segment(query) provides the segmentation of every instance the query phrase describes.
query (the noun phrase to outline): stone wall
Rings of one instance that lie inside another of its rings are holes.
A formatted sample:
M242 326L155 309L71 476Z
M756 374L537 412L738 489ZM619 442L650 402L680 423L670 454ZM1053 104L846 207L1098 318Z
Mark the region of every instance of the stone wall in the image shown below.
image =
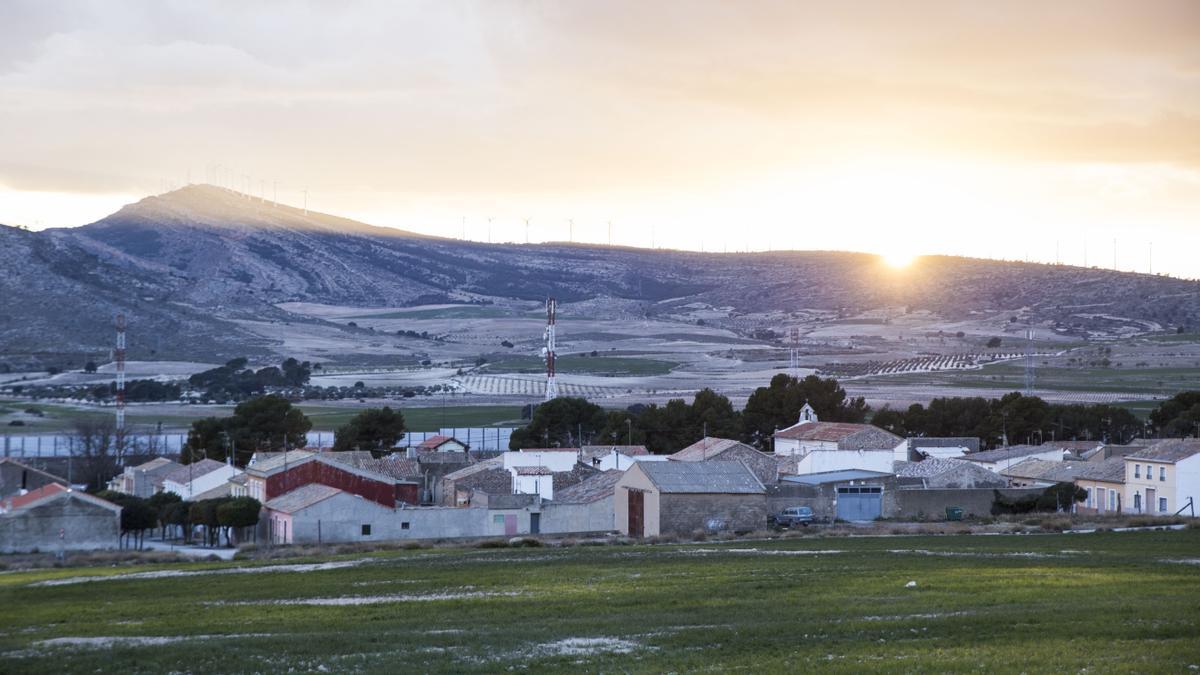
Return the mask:
M120 521L120 512L68 496L50 500L43 504L0 516L0 553L29 552L36 549L42 552L56 552L60 550L80 550L115 549L119 547ZM63 535L60 539L60 529Z
M689 534L698 530L752 531L767 528L767 503L765 495L685 494L669 493L659 495L660 533L665 534Z

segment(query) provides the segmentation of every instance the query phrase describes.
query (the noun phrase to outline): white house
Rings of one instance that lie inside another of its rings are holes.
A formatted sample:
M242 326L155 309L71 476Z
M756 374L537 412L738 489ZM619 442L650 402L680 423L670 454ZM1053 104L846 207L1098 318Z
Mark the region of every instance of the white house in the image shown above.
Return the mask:
M513 494L535 494L546 500L552 500L554 495L553 484L554 473L550 468L543 466L517 466L510 469L513 479Z
M1170 439L1161 441L1125 456L1125 466L1124 505L1126 513L1141 513L1157 515L1172 515L1181 510L1189 516L1200 510L1200 439Z
M178 494L184 501L191 500L197 496L210 491L227 483L232 478L243 472L230 464L206 458L198 462L182 466L166 476L163 480L163 491Z
M980 452L967 454L957 459L969 461L998 473L1005 471L1020 463L1030 459L1037 459L1050 462L1063 462L1064 451L1057 447L1045 445L1034 446L1030 445L1016 445Z
M802 410L799 423L774 433L774 449L776 457L794 457L794 472L798 475L853 469L891 473L894 461L908 460L908 441L873 425L863 424L820 422L807 403Z
M917 460L928 458L938 458L943 459L960 457L966 454L980 451L980 439L976 437L909 437L910 459Z
M580 448L536 448L516 451L508 451L502 454L504 469L509 470L518 467L544 467L549 469L553 472L563 472L572 470L580 458Z
M466 444L451 436L441 435L436 435L425 439L415 447L420 452L465 452L469 449Z

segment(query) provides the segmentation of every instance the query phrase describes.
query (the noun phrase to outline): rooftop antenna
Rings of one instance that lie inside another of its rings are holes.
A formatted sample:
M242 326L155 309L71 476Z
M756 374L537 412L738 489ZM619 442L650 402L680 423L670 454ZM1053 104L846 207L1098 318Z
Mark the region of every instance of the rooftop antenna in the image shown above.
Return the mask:
M607 223L607 240L608 246L612 247L612 222L610 219Z
M569 243L573 243L574 239L573 238L573 231L574 223L573 219L568 219L569 231Z
M524 219L525 229L525 243L529 245L529 231L530 221L529 217Z
M1061 264L1060 255L1060 244L1059 240L1056 240L1055 247L1055 264L1056 266Z
M492 243L492 226L493 218L488 216L487 221L487 240L489 244Z
M550 401L558 396L555 368L556 344L556 301L554 297L548 297L546 305L547 311L547 326L544 333L545 345L543 350L547 369L547 378L545 394L545 400Z
M466 241L466 219L464 215L461 219L461 240Z
M114 352L114 357L116 368L116 430L119 435L123 432L125 419L125 371L126 349L126 320L124 314L118 314L115 321L116 333L116 346Z
M1153 274L1153 264L1152 266L1153 258L1153 245L1152 241L1148 243L1148 274Z

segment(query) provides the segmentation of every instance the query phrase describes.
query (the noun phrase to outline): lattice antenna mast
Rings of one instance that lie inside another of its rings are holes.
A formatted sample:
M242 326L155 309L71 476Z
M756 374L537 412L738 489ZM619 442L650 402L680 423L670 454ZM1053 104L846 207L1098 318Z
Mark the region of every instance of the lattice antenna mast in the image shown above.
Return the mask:
M1026 331L1027 345L1026 343L1025 384L1025 395L1031 398L1034 394L1035 378L1035 364L1034 345L1033 341L1034 335L1034 331L1032 327L1028 327Z
M116 429L119 434L124 430L125 414L126 340L126 322L124 314L117 314L116 319L116 347L114 351L114 358L116 366Z
M789 342L790 346L789 353L789 368L793 376L798 377L799 367L799 353L800 331L799 327L794 326L789 328Z
M547 325L544 336L545 346L543 350L547 368L547 378L545 400L550 401L558 396L555 367L556 349L556 299L550 296L547 300Z

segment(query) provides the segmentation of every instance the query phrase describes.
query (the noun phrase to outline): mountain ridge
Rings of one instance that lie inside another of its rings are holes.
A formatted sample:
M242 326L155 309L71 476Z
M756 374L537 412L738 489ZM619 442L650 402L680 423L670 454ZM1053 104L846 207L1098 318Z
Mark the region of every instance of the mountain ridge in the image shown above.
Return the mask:
M402 307L426 304L532 302L554 294L568 314L574 302L606 297L639 304L644 312L664 312L689 304L732 308L736 314L766 315L813 309L848 315L888 307L920 308L951 319L981 312L1020 311L1023 320L1070 325L1080 306L1162 328L1200 324L1200 282L1098 269L927 255L902 271L885 266L876 255L852 252L784 251L727 254L563 243L491 244L450 239L377 226L265 201L213 186L197 185L143 199L89 225L33 232L0 226L0 259L11 272L0 281L0 316L5 319L0 355L107 350L112 314L122 311L158 336L157 356L194 359L269 352L275 345L238 327L239 318L310 322L278 307L291 302L370 307Z

